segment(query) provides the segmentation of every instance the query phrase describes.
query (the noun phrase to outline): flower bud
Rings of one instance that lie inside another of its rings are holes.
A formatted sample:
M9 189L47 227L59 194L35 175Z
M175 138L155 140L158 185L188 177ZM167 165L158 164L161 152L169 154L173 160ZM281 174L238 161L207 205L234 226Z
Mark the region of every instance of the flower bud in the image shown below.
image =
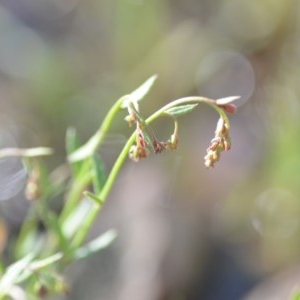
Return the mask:
M233 104L228 104L220 106L221 107L228 113L233 114L236 112L237 108L237 106Z

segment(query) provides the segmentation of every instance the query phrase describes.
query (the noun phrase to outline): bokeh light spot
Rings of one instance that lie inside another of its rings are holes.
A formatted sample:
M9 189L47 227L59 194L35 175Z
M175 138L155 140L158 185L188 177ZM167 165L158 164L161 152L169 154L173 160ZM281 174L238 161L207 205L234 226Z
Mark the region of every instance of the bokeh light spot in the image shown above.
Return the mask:
M222 98L228 96L241 96L241 99L236 101L236 105L240 105L247 101L252 96L255 85L255 78L254 71L250 62L244 55L235 52L227 51L222 51L218 52L215 52L206 56L199 66L196 76L196 83L200 94L215 99Z
M286 189L276 188L272 188L265 191L258 196L255 202L255 206L252 221L253 226L262 236L269 236L277 238L287 238L296 233L300 226L300 221L299 217L300 209L300 205L299 201L292 192Z

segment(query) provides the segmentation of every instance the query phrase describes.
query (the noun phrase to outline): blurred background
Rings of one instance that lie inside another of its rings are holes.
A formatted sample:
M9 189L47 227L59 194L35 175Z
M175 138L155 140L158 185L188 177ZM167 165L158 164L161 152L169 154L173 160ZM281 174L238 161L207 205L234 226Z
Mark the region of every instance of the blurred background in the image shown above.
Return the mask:
M46 160L52 170L65 161L65 133L68 126L76 127L83 142L95 132L109 108L119 97L132 91L153 74L158 74L159 78L141 106L141 113L146 116L170 101L184 96L199 95L213 98L240 95L238 112L231 117L232 150L223 154L220 162L211 170L206 170L203 164L203 157L213 135L218 117L211 108L202 106L181 119L178 151L151 157L139 163L127 162L91 234L97 235L110 228L117 228L118 238L109 248L85 260L70 266L66 273L71 289L69 299L94 300L180 300L291 299L300 286L300 139L300 86L299 82L300 38L300 6L297 0L184 0L46 0L1 0L0 5L0 135L1 148L46 146L55 148L55 156ZM0 160L0 245L8 237L13 238L24 218L28 205L23 195L26 173L17 159ZM125 112L115 123L101 153L108 170L131 131L124 123ZM167 138L173 128L166 118L152 125L160 138Z

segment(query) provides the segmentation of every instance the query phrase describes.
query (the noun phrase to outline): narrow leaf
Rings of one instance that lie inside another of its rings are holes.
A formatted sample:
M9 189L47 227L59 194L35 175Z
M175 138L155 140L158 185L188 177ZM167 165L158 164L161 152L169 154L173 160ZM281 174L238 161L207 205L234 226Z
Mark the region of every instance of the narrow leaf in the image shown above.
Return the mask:
M178 117L188 113L192 111L198 104L188 104L186 105L176 106L169 109L165 111L165 113L173 116L174 117Z
M26 271L29 264L33 259L35 255L32 253L30 253L24 257L20 260L11 265L6 271L0 281L0 295L5 295L17 281L20 275L25 271Z
M106 180L106 176L104 164L102 160L99 156L95 155L94 154L92 158L93 176L93 182L94 192L96 195L100 194L101 191L104 185Z
M76 250L74 257L76 259L80 259L84 258L101 250L107 247L114 241L117 236L117 234L116 230L112 229L106 232L90 242L86 245Z
M154 83L157 77L157 75L154 75L151 77L143 83L143 84L130 94L125 96L121 107L123 108L127 108L130 102L134 102L135 103L143 99L145 96L147 94Z
M100 138L102 134L100 130L98 130L88 141L88 142L72 153L70 154L68 158L70 162L75 162L86 159L87 158L91 156L96 150L99 145L101 138Z
M62 259L63 257L63 253L59 252L55 254L48 257L44 259L32 262L29 266L31 271L36 271L54 263Z
M87 218L94 204L89 201L85 200L87 201L81 201L79 205L74 210L64 221L62 225L62 232L66 238L70 238L75 235L74 234L78 232L79 229L80 228Z

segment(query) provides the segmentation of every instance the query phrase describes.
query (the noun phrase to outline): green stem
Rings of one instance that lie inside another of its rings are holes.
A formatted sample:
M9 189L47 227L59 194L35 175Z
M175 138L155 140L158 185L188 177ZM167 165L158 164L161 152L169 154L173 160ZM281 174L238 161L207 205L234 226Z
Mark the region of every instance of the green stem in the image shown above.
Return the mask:
M167 110L173 107L181 105L197 103L205 103L213 107L225 121L229 129L230 124L228 118L226 114L222 108L218 107L214 100L208 98L193 96L189 97L182 98L175 100L158 110L145 120L145 122L147 125L155 120ZM136 136L135 131L127 141L117 159L114 164L102 190L98 196L103 203L105 202L109 194L122 167L135 140ZM91 211L83 230L79 231L75 238L76 242L73 241L72 245L74 250L81 245L94 222L102 206L94 205Z
M101 192L97 196L103 204L107 198L110 191L122 166L126 159L129 151L131 147L135 140L135 131L127 141L115 163L109 175ZM74 250L81 245L94 222L102 206L98 205L93 205L84 225L84 226L80 227L77 233L72 242L72 247Z
M148 124L152 122L156 119L165 111L171 108L176 106L188 104L205 103L209 105L214 108L225 121L227 124L229 129L230 123L228 118L226 114L223 109L216 104L214 100L208 98L195 96L190 96L192 97L186 97L175 100L169 103L151 115L146 121L147 125Z
M124 98L120 98L111 108L105 117L102 123L100 128L97 131L88 141L88 142L81 147L75 151L69 156L69 160L70 162L74 162L85 159L86 158L92 156L99 147L103 141L116 115L119 111L124 100Z
M229 129L230 124L227 116L223 109L219 107L215 104L215 101L207 98L193 96L195 97L187 97L178 99L171 102L160 109L147 118L145 122L147 125L151 123L155 120L167 110L173 107L186 104L199 103L206 103L213 107L225 121ZM135 131L130 137L121 152L115 163L101 192L99 195L99 197L104 203L110 191L121 168L127 157L129 151L131 147L135 140Z
M99 147L103 141L116 115L119 111L124 100L124 98L120 98L111 108L105 117L100 127L96 133L89 139L87 143L75 151L69 156L69 160L71 163L80 160L85 159L82 165L81 170L84 175L86 173L85 168L89 168L90 164L88 158L92 156ZM87 187L92 180L92 176L93 175L89 174L84 176L78 176L78 179L75 179L70 189L70 193L68 197L60 218L63 223L67 217L73 210L75 208L83 190Z

